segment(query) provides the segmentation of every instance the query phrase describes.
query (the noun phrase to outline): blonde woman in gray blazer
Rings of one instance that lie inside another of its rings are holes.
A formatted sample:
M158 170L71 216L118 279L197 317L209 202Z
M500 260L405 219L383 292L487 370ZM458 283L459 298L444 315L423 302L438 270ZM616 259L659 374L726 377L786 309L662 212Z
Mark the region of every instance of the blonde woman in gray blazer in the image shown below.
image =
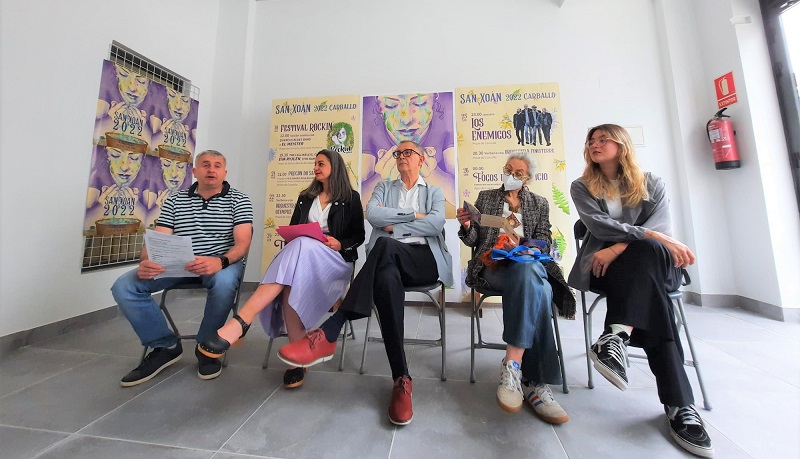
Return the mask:
M624 128L613 124L604 124L590 129L587 135L584 152L586 167L582 177L574 181L571 187L571 194L580 218L588 231L569 278L570 285L583 290L591 289L604 292L608 298L604 332L589 352L596 369L621 391L627 388L626 362L628 344L643 347L657 384L659 398L666 412L672 436L679 446L696 455L710 458L714 451L702 420L694 405L693 394L683 364L684 358L671 301L666 292L677 290L680 285L682 269L695 262L695 255L687 246L672 237L668 202L663 181L652 174L643 172L638 166L630 136Z

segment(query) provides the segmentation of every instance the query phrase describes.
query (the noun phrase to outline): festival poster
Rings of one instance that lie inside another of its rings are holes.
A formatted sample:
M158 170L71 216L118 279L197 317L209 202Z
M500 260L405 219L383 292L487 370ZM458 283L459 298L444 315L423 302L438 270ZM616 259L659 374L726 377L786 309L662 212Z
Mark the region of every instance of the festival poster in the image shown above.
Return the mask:
M192 182L192 161L196 136L198 102L187 95L150 80L134 71L109 61L103 62L94 129L92 156L83 229L84 235L83 269L138 260L144 229L153 227L164 201L169 195L189 187Z
M399 176L396 169L396 163L392 155L398 143L405 140L411 140L421 145L425 153L425 161L420 172L425 182L442 188L446 201L446 218L455 218L456 201L454 132L453 125L453 92L448 92L370 96L364 97L364 108L361 197L365 207L377 183L382 180L396 180Z
M456 91L456 119L458 150L459 178L458 188L460 199L473 203L481 190L500 188L501 184L500 176L508 155L516 151L527 151L535 158L538 167L527 186L529 190L546 198L549 203L549 216L553 241L551 254L567 274L570 270L575 256L570 217L562 123L563 119L558 83L533 84L459 88ZM470 292L465 283L467 262L470 258L470 249L462 245L461 260L462 292Z
M358 156L354 153L358 151L360 117L359 96L331 96L273 100L273 110L268 161L264 237L262 257L262 271L265 271L272 259L286 242L276 232L277 226L288 225L299 193L313 181L313 165L316 154L324 148L340 153L344 159L353 188L358 191Z

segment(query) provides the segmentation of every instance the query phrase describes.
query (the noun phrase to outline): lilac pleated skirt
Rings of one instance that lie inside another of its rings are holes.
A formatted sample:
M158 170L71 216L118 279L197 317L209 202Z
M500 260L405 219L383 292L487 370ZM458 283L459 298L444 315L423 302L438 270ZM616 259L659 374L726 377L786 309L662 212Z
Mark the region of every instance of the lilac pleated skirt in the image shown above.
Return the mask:
M288 303L297 313L306 329L314 327L322 317L343 295L353 272L353 264L344 260L340 254L314 239L306 237L298 237L289 243L274 257L263 278L261 284L274 283L291 286ZM271 337L275 338L285 331L282 310L281 312L282 295L279 296L259 313L263 328Z

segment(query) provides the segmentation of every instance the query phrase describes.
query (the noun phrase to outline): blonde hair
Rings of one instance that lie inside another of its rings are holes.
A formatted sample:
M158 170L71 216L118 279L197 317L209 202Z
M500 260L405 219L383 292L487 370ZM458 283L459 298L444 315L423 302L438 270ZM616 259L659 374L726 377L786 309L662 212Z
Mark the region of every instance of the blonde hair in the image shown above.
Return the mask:
M613 124L602 124L589 129L584 146L584 157L586 165L582 178L590 193L597 198L612 198L617 194L617 190L602 172L599 165L591 159L590 150L587 144L597 130L606 134L607 140L615 142L618 146L618 161L619 165L618 176L620 183L619 192L622 203L628 207L635 207L645 200L649 199L645 175L637 163L631 138L628 133L623 127Z

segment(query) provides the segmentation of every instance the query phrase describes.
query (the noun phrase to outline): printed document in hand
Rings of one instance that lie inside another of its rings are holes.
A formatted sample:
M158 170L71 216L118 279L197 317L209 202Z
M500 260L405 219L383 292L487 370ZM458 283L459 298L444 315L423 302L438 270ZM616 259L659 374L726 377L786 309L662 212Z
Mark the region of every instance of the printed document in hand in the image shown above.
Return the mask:
M472 204L466 201L463 201L463 208L470 213L470 220L475 223L485 227L504 228L506 224L505 218L498 216L481 214L479 210Z
M192 237L167 234L147 229L144 237L148 258L163 267L166 271L154 277L157 279L167 277L198 277L198 275L184 270L185 265L195 259L192 247Z
M514 242L515 244L519 244L519 237L516 233L513 227L507 219L500 216L481 214L479 210L472 204L466 201L463 201L463 208L470 213L470 220L473 222L485 227L498 228L504 230Z

